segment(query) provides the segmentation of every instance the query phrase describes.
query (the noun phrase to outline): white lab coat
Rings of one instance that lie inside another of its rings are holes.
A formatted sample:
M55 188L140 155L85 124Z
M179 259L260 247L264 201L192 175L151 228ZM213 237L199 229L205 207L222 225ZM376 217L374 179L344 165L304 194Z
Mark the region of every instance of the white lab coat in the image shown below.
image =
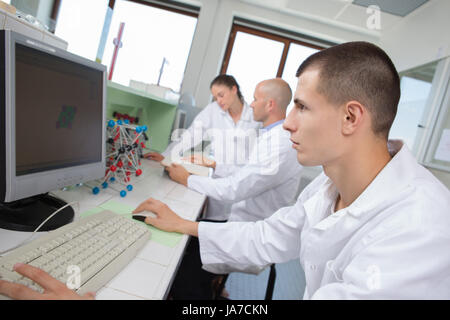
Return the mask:
M162 154L166 157L170 156L174 158L207 140L211 141L211 154L206 154L206 156L212 156L218 165L215 171L215 176L223 177L232 174L238 168L246 164L251 150L257 137L258 131L263 125L253 119L253 111L245 101L240 120L236 124L228 112L222 110L216 102L212 102L205 107L195 118L193 122L189 128L185 130L178 141L173 141Z
M215 264L230 263L242 269L254 264L263 265L299 258L305 272L306 282L304 299L450 299L450 191L427 170L418 164L406 146L398 147L392 150L395 155L392 159L357 199L348 207L331 214L337 197L337 191L331 180L323 173L304 190L293 207L282 208L266 220L253 223L241 223L215 224L200 222L199 235L201 258L204 264Z
M228 112L222 110L218 104L214 101L206 106L195 118L191 125L180 137L179 141L173 141L162 154L166 157L169 156L173 159L198 145L203 141L211 141L205 156L214 158L217 164L213 177L224 177L232 174L247 163L250 152L259 130L263 125L253 119L253 111L245 101L239 122L235 123ZM216 216L217 219L222 220L227 218L231 205L211 198L208 202L205 218L209 217L215 212L222 212L227 213L224 217Z
M211 198L221 201L233 203L231 207L229 217L222 212L212 212L208 218L219 220L217 217L231 221L255 221L267 218L280 208L294 203L299 184L301 167L297 161L296 153L289 139L290 133L282 128L282 123L268 130L261 129L262 133L258 138L249 158L248 164L238 170L233 174L227 177L216 179L192 175L188 179L188 187Z

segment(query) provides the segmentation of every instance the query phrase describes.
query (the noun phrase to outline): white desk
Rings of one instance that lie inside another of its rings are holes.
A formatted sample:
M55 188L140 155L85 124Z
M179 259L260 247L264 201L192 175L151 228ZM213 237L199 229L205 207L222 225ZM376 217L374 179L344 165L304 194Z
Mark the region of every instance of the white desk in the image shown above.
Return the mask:
M75 219L79 219L80 214L111 200L134 207L150 197L160 200L167 204L171 209L184 218L194 221L200 214L206 199L204 195L200 194L172 181L164 172L163 168L159 163L142 159L143 175L132 179L133 190L124 198L120 197L119 192L109 188L101 191L98 195L93 195L90 189L86 187L80 187L70 191L56 191L51 193L67 202L79 201L79 206L73 206L75 211ZM97 292L97 299L101 300L114 299L164 299L174 278L189 236L183 235L175 247L169 247L151 240L147 244L140 252L137 257L133 260L114 278L104 287ZM0 249L10 247L29 236L29 233L0 230Z

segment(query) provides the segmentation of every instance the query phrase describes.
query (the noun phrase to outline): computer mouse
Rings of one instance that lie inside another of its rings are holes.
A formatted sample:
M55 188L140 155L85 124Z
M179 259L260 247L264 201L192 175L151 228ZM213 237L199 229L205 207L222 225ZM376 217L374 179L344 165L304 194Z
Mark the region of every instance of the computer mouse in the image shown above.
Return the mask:
M150 216L151 217L155 217L157 216L153 213L149 212L144 212L140 213L132 214L132 218L139 221L144 222L145 222L145 219Z
M147 216L148 215L134 214L132 216L133 219L143 222L145 222L145 220Z

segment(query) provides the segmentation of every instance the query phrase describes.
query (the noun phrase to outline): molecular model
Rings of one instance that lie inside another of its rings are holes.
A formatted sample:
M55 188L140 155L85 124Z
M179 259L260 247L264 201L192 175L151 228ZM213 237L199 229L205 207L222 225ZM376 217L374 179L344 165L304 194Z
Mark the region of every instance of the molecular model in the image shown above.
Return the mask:
M100 186L104 189L111 187L111 189L118 191L121 197L125 197L128 191L132 191L133 187L130 182L132 175L141 176L142 170L138 167L142 164L139 159L142 155L142 151L145 147L144 141L149 140L146 134L147 126L138 126L130 124L128 120L110 120L107 124L106 163L106 172L104 177L100 182ZM101 191L99 185L92 188L93 194L97 194ZM118 190L113 186L118 184L122 190Z

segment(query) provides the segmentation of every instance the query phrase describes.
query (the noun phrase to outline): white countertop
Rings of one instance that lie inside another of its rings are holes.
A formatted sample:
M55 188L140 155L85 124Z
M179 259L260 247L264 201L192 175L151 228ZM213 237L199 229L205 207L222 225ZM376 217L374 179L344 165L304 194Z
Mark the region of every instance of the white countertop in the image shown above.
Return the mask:
M75 209L75 220L80 219L79 214L112 200L134 208L150 197L160 200L165 203L173 210L182 217L194 221L201 213L206 197L171 180L164 171L162 166L156 162L142 159L142 167L143 172L142 176L132 178L133 191L127 193L126 197L120 197L119 192L109 188L101 190L99 194L94 195L88 187L83 186L67 191L56 191L51 194L68 202L78 201L78 205L71 206ZM189 237L184 234L175 246L168 246L151 239L133 260L114 278L110 282L97 292L97 299L101 300L116 299L165 299L175 275ZM0 229L0 251L16 245L29 237L30 233L4 230Z

